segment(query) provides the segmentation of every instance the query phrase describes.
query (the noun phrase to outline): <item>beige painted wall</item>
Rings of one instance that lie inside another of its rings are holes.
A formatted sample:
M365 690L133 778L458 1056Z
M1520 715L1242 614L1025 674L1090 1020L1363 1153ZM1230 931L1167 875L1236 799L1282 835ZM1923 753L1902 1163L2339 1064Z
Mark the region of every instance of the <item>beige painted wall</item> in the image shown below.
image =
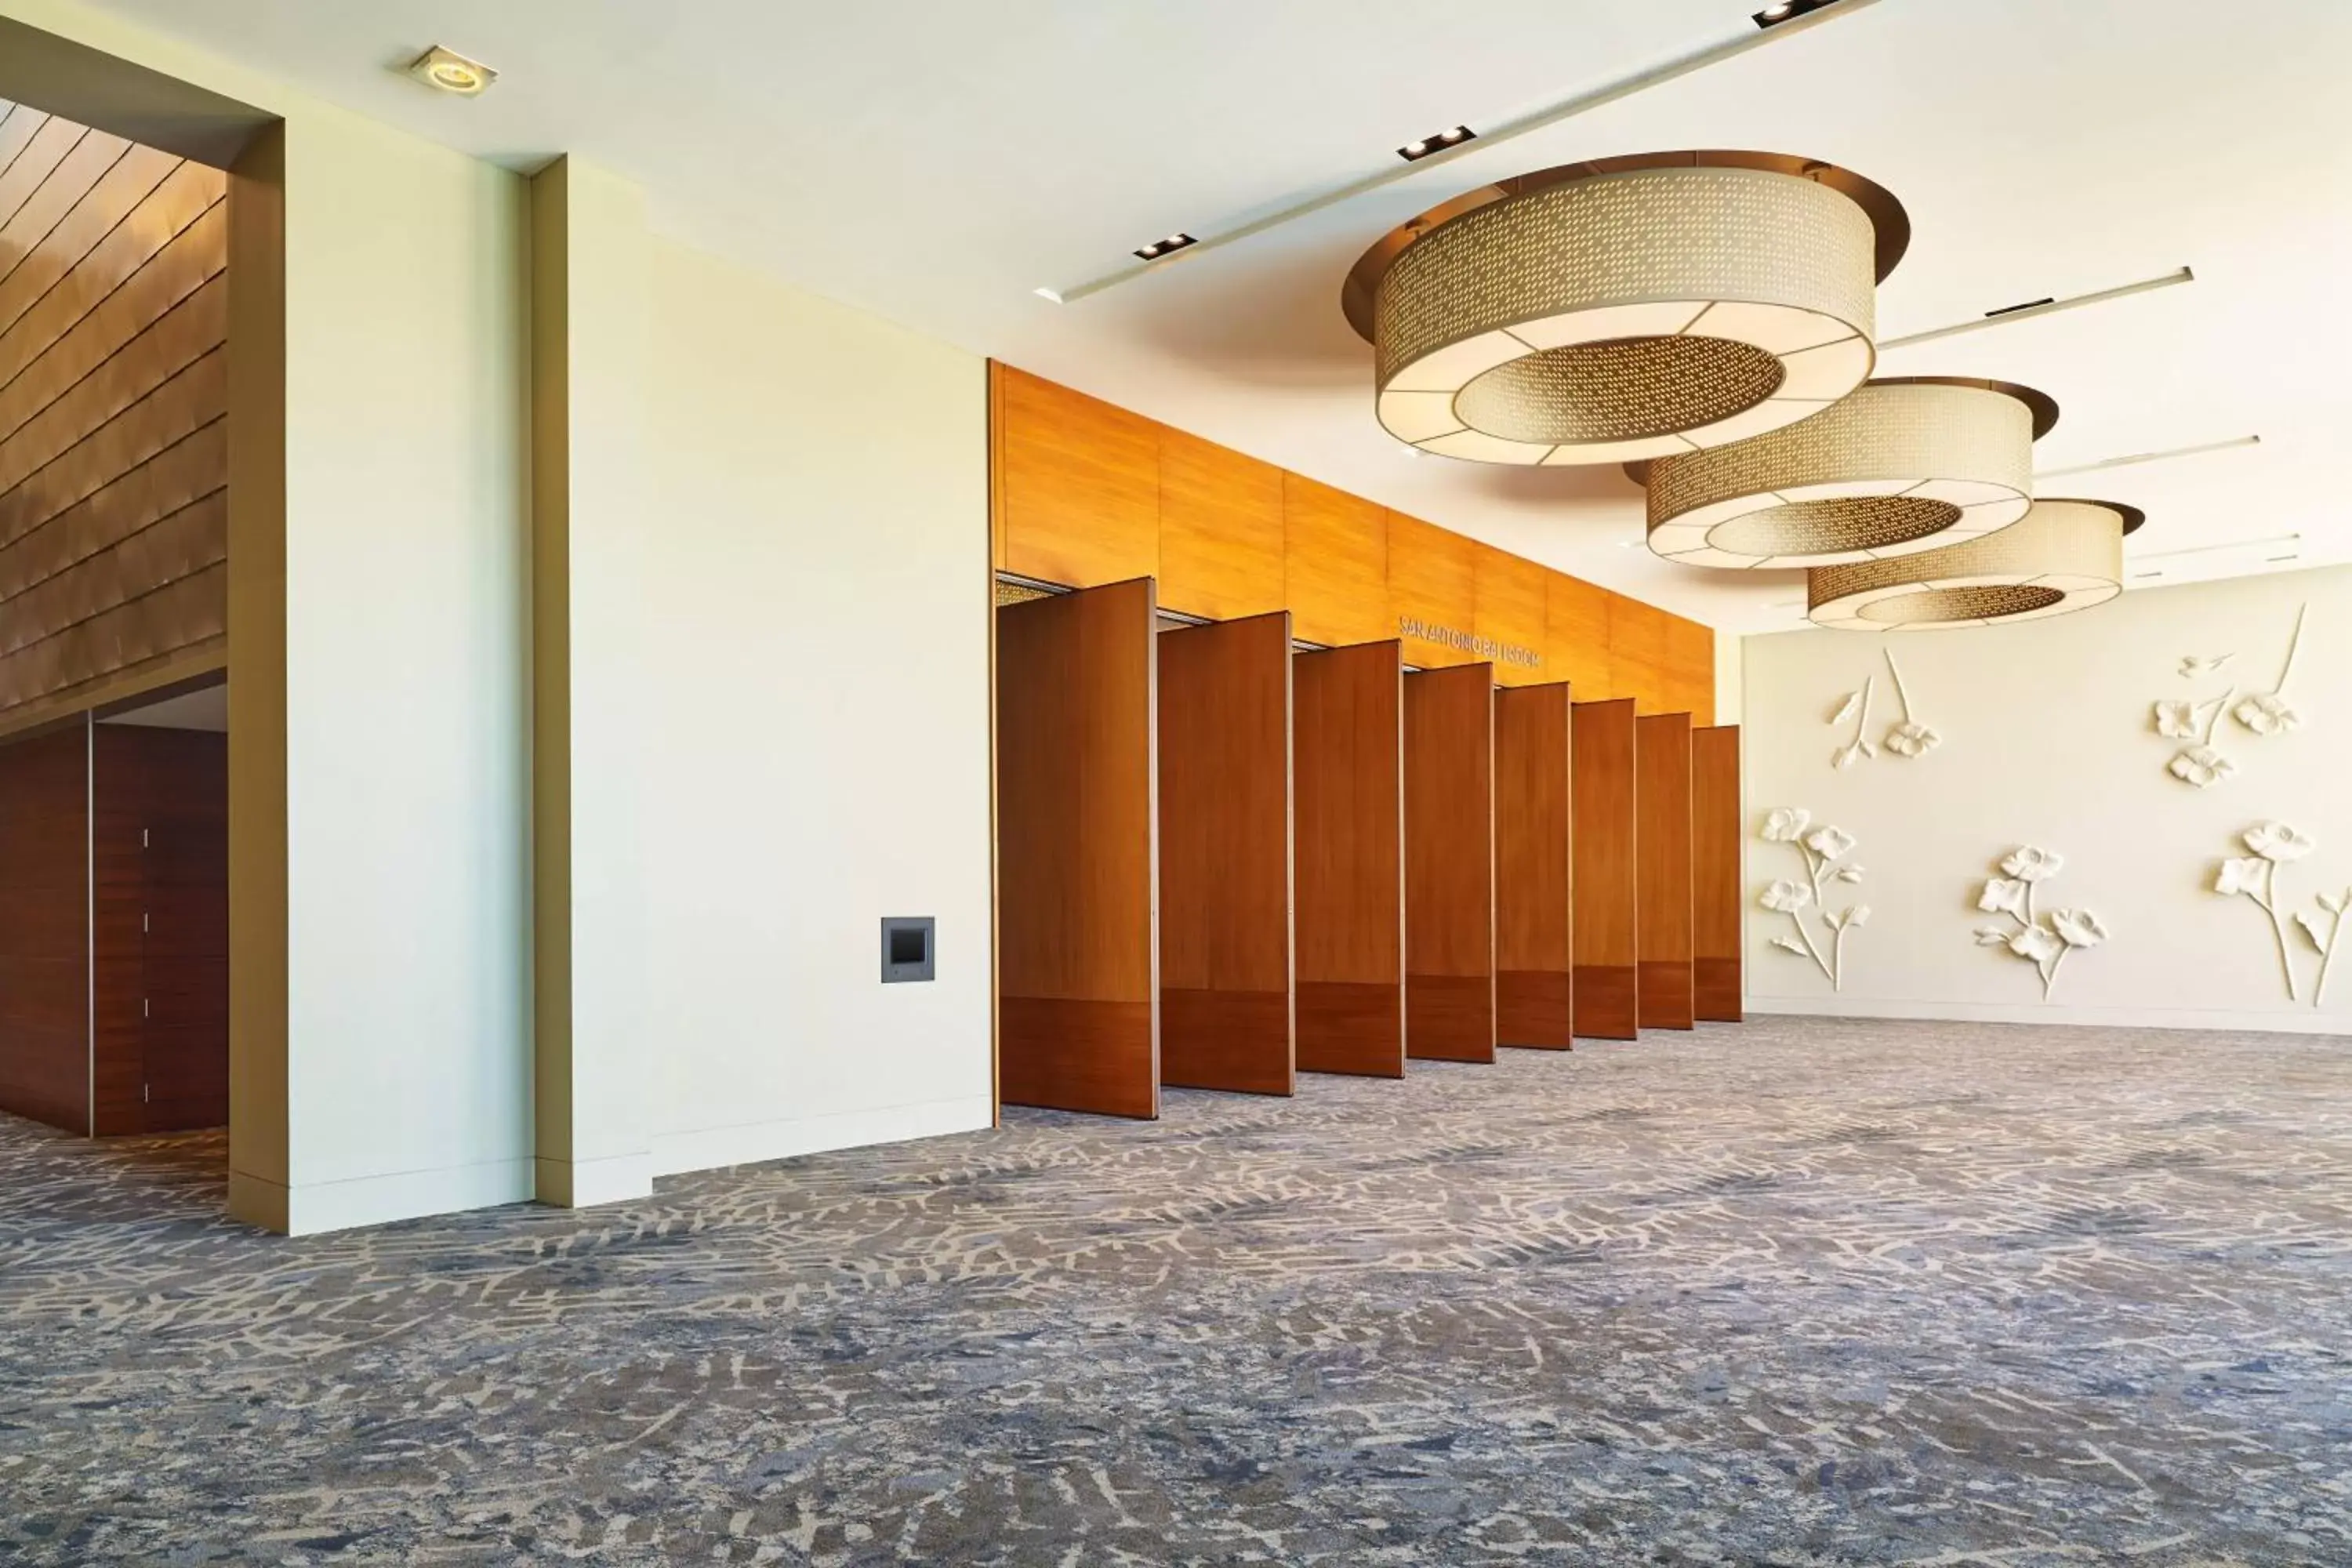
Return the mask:
M2095 611L2008 628L1882 637L1817 631L1745 638L1743 715L1749 821L1748 975L1752 1006L1761 1011L2160 1025L2352 1033L2352 951L2340 952L2323 1009L2311 1005L2320 953L2289 927L2302 1001L2289 1002L2271 925L2252 902L2210 891L2219 862L2247 854L2239 836L2260 822L2283 821L2316 838L2317 850L2282 871L2282 910L2330 920L2315 898L2352 889L2352 568L2134 592ZM1848 939L1845 990L1837 996L1811 963L1770 945L1790 922L1752 902L1771 879L1797 873L1796 850L1754 838L1758 818L1780 805L1801 806L1855 836L1862 882L1832 885L1832 906L1867 902L1874 918ZM2004 949L1975 946L1976 928L2007 923L1975 907L1997 859L2022 844L2060 851L2066 864L2037 894L2040 910L2088 906L2113 930L2109 942L2070 956L2046 1005L2033 966ZM2304 722L2294 732L2258 737L2224 714L2215 743L2239 771L2209 789L2189 788L2167 771L2184 744L2156 731L2154 703L2270 691L2277 683L2299 607L2311 611L2289 696ZM1870 736L1876 742L1900 716L1881 650L1893 648L1917 714L1944 741L1917 761L1887 754L1839 771L1831 761L1852 730L1824 722L1846 694L1878 678ZM2214 674L2183 678L2184 657L2235 655Z
M281 454L232 417L232 769L239 781L232 940L239 946L232 1205L244 1216L304 1232L515 1200L532 1193L528 874L526 207L520 178L326 105L224 60L158 38L68 0L0 0L0 13L284 116L285 444ZM283 483L282 578L266 543L273 479Z
M659 1026L643 1044L658 1173L985 1126L991 1119L986 399L983 361L677 245L656 241L648 297L656 303L646 403L653 489L628 599L640 619L640 668L625 694L645 878L644 1010ZM939 917L938 981L884 986L878 980L880 917L927 914Z

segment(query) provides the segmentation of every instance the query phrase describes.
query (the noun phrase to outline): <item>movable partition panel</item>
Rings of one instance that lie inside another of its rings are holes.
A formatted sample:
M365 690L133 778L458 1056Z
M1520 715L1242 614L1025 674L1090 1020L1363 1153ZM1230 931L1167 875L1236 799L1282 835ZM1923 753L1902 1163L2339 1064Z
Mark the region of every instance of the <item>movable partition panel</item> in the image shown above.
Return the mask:
M1571 720L1570 688L1560 683L1499 689L1495 695L1496 938L1496 1038L1503 1045L1567 1050L1572 1040Z
M1742 831L1740 736L1738 725L1697 729L1693 731L1694 985L1696 1017L1701 1021L1740 1022L1744 1020L1744 975L1742 959Z
M1288 613L1162 631L1159 636L1158 756L1160 925L1160 1074L1163 1084L1286 1096L1294 1088L1292 894L1292 645Z
M1007 605L997 611L997 744L999 1090L1004 1102L1142 1118L1158 1115L1160 1078L1155 792L1156 594L1147 578Z
M1491 665L1481 663L1409 673L1404 679L1404 757L1407 1054L1412 1058L1491 1062L1495 1054L1494 691Z
M1402 670L1401 644L1386 641L1297 654L1293 660L1297 1009L1297 1066L1302 1070L1398 1078L1405 1071L1405 1026Z
M1688 713L1641 716L1636 726L1638 1024L1643 1027L1693 1028L1693 843L1691 721Z
M1636 706L1633 700L1574 704L1572 727L1573 1021L1576 1037L1630 1039L1637 1037L1637 932L1635 765Z

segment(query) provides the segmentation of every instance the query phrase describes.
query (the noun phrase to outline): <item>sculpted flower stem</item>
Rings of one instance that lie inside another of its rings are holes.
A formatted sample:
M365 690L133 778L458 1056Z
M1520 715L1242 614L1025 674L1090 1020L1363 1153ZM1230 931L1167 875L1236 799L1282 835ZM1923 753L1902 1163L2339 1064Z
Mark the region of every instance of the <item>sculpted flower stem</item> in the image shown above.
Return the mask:
M1868 731L1871 706L1874 690L1875 674L1866 678L1860 711L1857 716L1853 737L1849 747L1857 747L1861 745Z
M2278 912L2275 885L2279 868L2278 862L2268 862L2268 874L2263 893L2258 897L2250 889L2246 895L2265 913L2272 924L2288 989L2291 1002L2300 1002L2298 986L2284 921Z
M2347 918L2347 913L2337 913L2331 928L2328 942L2323 952L2322 961L2315 988L2314 1007L2317 1008L2324 1005L2325 993L2335 954L2344 931Z
M2294 669L2308 612L2308 603L2300 607L2281 677L2273 695L2284 698Z
M2072 951L2071 947L2063 947L2042 974L2043 984L2043 998L2046 1004L2051 998L2054 988L2054 982L2065 957Z
M1904 721L1907 723L1915 721L1915 717L1901 674L1890 648L1883 650L1895 688Z
M1800 839L1792 844L1803 859L1813 894L1812 907L1822 910L1825 919L1827 915L1821 880L1828 865ZM1832 980L1833 990L1840 988L1837 973L1822 956L1807 930L1801 910L1790 910L1790 915L1807 951L1826 978Z
M2221 717L2228 711L2238 689L2232 687L2225 693L2223 698L2213 707L2212 715L2200 744L2210 747L2214 741Z

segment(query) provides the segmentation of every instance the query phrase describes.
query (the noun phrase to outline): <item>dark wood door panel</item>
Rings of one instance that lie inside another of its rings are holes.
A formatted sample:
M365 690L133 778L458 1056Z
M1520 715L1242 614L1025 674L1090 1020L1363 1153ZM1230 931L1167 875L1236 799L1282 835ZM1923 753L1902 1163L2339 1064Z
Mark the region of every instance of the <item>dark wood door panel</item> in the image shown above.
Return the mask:
M1400 643L1384 641L1297 654L1294 658L1294 750L1297 1067L1302 1070L1400 1078L1404 1072L1404 909L1402 667Z
M1495 1047L1494 691L1492 666L1479 663L1407 674L1404 683L1406 979L1408 1056L1491 1062Z

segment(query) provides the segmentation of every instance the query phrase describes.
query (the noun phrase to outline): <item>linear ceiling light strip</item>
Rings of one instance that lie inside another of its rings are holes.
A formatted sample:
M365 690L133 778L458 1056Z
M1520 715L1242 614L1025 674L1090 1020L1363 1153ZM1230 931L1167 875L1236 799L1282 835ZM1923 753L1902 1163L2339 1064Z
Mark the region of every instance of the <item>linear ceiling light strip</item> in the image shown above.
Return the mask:
M2258 434L2240 437L2149 453L2128 455L2068 468L2037 471L2035 479L2053 479L2255 447L2263 443Z
M2185 266L2172 273L2083 295L2000 311L1981 318L1902 337L1880 341L1878 347L1882 353L2047 316L2193 282L2193 269Z
M1411 163L1399 163L1224 231L1200 237L1184 250L1195 255L1240 241L1335 205L1430 170L1472 149L1489 149L1770 45L1783 42L1812 28L1868 8L1880 0L1842 0L1836 4L1765 30L1748 27L1724 40L1477 133L1475 139ZM1140 261L1058 290L1037 290L1058 303L1072 303L1143 275L1155 264Z

